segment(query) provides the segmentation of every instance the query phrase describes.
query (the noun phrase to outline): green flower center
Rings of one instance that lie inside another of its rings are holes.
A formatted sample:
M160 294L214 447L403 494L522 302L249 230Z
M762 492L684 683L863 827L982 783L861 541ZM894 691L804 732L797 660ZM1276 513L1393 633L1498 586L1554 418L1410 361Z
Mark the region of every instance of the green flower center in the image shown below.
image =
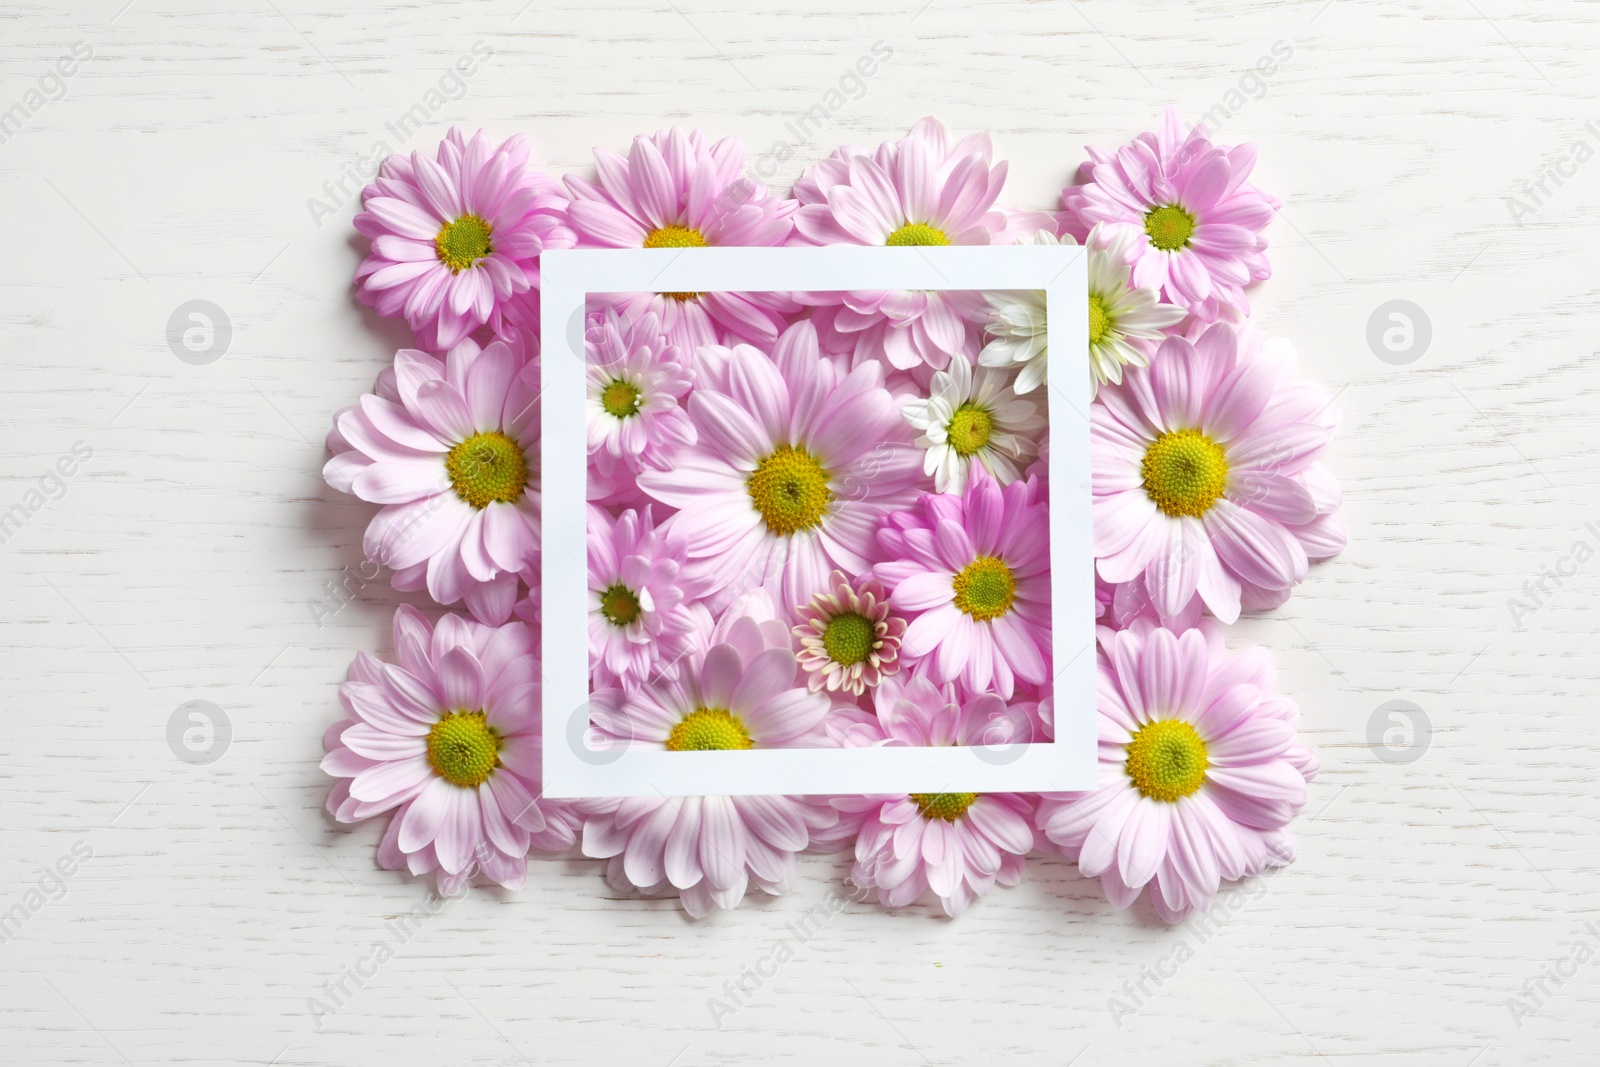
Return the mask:
M432 727L427 738L427 760L437 775L454 784L463 787L476 787L486 780L497 765L501 742L495 731L487 724L485 712L479 711L449 712Z
M1187 516L1197 517L1207 512L1224 491L1229 470L1224 449L1199 430L1189 429L1165 432L1148 446L1141 465L1144 489L1161 511L1172 517Z
M1015 597L1015 581L1011 569L997 557L979 556L955 576L952 583L954 591L954 605L977 621L987 621L1005 615L1010 609Z
M1165 802L1174 802L1197 791L1203 783L1209 762L1205 744L1190 724L1181 720L1169 719L1149 723L1135 732L1127 748L1125 771L1144 797Z
M806 450L782 445L762 461L748 479L748 492L756 509L761 515L769 531L780 536L787 536L819 524L833 496L826 472Z
M601 394L601 404L606 413L618 419L623 419L637 414L641 401L641 392L637 387L622 379L614 379L604 389Z
M968 401L958 407L946 427L947 440L956 453L963 457L969 457L987 445L993 430L992 416L986 409Z
M1089 341L1090 345L1098 345L1113 326L1113 321L1107 312L1102 299L1099 295L1091 293L1089 297L1089 314L1088 319Z
M961 817L978 797L978 793L912 793L909 798L916 804L921 815L929 819L941 819L952 822Z
M1145 228L1152 245L1161 250L1171 252L1181 249L1187 245L1195 228L1195 218L1178 205L1165 205L1153 209L1145 215Z
M435 237L436 257L454 272L469 268L492 252L491 237L492 225L476 214L469 213L445 224Z
M824 648L834 662L847 666L865 661L872 651L876 636L874 623L862 615L855 613L836 615L828 623L822 638Z
M527 462L522 449L513 439L498 431L490 431L474 435L452 448L445 458L445 465L453 487L459 497L477 509L483 509L493 502L513 502L521 496L529 481Z
M897 247L906 246L945 246L951 243L949 238L943 231L923 223L907 223L889 235L885 242L887 246Z
M695 710L674 726L666 742L666 748L670 751L742 750L753 748L753 742L743 724L726 709L701 707Z
M621 583L616 583L603 590L599 596L601 613L613 626L624 627L637 620L642 610L640 601L634 592Z

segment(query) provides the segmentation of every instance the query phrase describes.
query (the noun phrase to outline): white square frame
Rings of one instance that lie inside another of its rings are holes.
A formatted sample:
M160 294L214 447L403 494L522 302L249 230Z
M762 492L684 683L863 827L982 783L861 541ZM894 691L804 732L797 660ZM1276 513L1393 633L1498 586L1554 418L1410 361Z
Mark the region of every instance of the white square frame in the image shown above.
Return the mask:
M1089 421L1087 274L1084 250L1077 246L1015 245L899 248L850 246L754 248L548 250L542 255L542 651L543 794L555 798L644 796L1068 791L1093 788L1098 777ZM1054 742L989 747L810 749L675 752L624 747L590 748L586 496L587 475L584 335L586 300L590 293L742 291L746 292L882 290L1044 290L1047 310L1050 508Z

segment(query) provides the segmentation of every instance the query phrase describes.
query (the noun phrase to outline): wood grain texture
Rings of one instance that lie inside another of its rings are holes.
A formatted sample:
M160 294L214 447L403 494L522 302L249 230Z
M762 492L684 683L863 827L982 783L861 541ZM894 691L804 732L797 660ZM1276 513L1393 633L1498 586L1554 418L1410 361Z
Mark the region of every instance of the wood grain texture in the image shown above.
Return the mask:
M1570 0L1254 0L812 4L468 2L365 6L270 0L229 10L175 0L0 4L0 112L17 102L80 40L94 56L0 148L0 339L5 379L0 511L19 501L77 440L94 455L0 550L4 739L0 746L0 914L78 841L94 855L0 947L0 1061L22 1064L766 1064L1355 1064L1454 1067L1595 1062L1600 960L1581 964L1520 1021L1507 1003L1570 953L1597 912L1596 561L1585 564L1519 621L1506 602L1600 524L1600 364L1596 358L1600 164L1582 164L1519 226L1506 206L1600 121L1600 7ZM1300 862L1241 894L1209 931L1116 912L1061 860L1032 860L1024 885L992 894L958 922L850 904L718 1029L706 1006L845 873L843 858L806 857L796 893L692 924L671 903L618 900L581 856L537 863L522 894L480 893L445 906L320 1029L306 1004L426 896L423 885L374 868L377 827L339 828L322 813L321 736L352 653L382 647L397 595L378 582L319 628L306 605L359 556L369 506L338 496L318 476L329 415L364 389L404 335L354 304L350 197L319 225L306 205L379 140L479 40L494 54L413 143L432 143L452 121L531 135L539 161L560 172L586 167L589 149L676 121L738 135L762 152L878 39L895 56L777 176L784 183L838 142L878 142L931 112L959 130L990 129L1012 166L1007 203L1048 207L1090 143L1111 145L1152 124L1169 99L1192 117L1212 109L1281 40L1293 53L1222 129L1260 144L1259 182L1285 202L1270 231L1275 277L1255 294L1261 323L1297 343L1304 372L1340 388L1345 423L1333 453L1352 541L1279 611L1238 625L1229 641L1270 645L1326 767L1297 826ZM224 359L203 367L179 362L164 340L168 315L191 298L224 307L235 333ZM198 698L223 706L235 728L231 749L207 767L175 760L165 736L173 709ZM1432 321L1431 348L1406 367L1380 362L1366 344L1368 316L1391 299L1414 300ZM1368 719L1389 699L1412 700L1432 722L1431 747L1408 766L1375 758ZM1136 1013L1114 1020L1107 1002L1159 964Z

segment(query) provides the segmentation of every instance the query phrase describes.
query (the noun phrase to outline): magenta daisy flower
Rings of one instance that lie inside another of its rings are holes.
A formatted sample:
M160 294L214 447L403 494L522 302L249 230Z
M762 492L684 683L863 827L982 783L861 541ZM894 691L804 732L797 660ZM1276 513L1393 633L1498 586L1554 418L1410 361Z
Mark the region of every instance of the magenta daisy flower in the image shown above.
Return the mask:
M1006 215L993 207L1006 177L1006 163L991 164L992 149L987 135L974 135L953 144L947 129L935 119L923 118L902 140L881 144L872 154L858 147L843 147L804 175L794 189L801 206L794 219L797 239L820 245L931 246L993 244L1007 228ZM983 303L981 293L960 291L876 291L804 294L799 299L822 306L839 305L818 316L855 354L855 361L881 356L896 368L945 367L955 354L975 358L977 334L973 321Z
M639 495L635 477L643 467L668 467L679 447L696 442L696 430L681 406L694 380L687 353L671 343L661 331L660 318L651 312L636 320L626 319L610 308L592 318L585 337L587 410L586 421L590 471L588 498L599 503L631 504Z
M905 907L932 891L948 916L957 916L996 884L1015 885L1021 879L1026 855L1034 844L1030 802L1020 794L922 793L891 797L840 797L832 802L849 819L861 820L851 878L856 885L875 890L879 901L889 907ZM918 675L906 681L891 679L874 693L876 716L862 716L848 744L882 744L914 747L989 744L995 722L1011 723L1012 714L999 698L989 693L960 703L953 685L937 686Z
M1079 174L1085 184L1068 187L1061 196L1072 232L1084 231L1097 224L1114 224L1135 230L1132 287L1161 289L1166 300L1211 321L1227 306L1249 311L1242 287L1271 276L1263 231L1280 203L1246 181L1257 159L1254 145L1226 147L1212 144L1202 124L1186 134L1178 112L1169 106L1158 133L1144 133L1114 153L1091 147Z
M1306 575L1309 554L1332 555L1344 541L1331 510L1337 505L1337 488L1316 461L1333 436L1332 401L1320 389L1281 386L1289 366L1264 351L1240 357L1234 328L1219 322L1193 340L1175 336L1163 342L1150 368L1130 368L1122 384L1103 387L1090 412L1096 567L1104 580L1117 584L1138 579L1163 619L1178 616L1196 595L1220 621L1236 621L1247 589L1253 603L1280 602Z
M405 591L425 587L438 603L448 605L464 600L476 618L493 625L507 620L515 599L518 575L537 559L539 519L538 460L538 363L515 337L480 350L470 340L453 348L443 361L415 349L396 354L392 378L380 378L380 392L365 394L357 405L339 411L327 443L336 454L324 465L324 477L333 488L384 505L367 528L363 546L369 559L393 568L393 585Z
M840 376L832 363L819 358L815 331L803 321L786 331L770 355L747 345L728 350L701 349L700 385L691 394L688 411L698 433L698 444L681 450L671 470L643 470L637 482L648 495L680 511L663 526L685 541L692 577L713 591L717 605L751 588L764 585L782 612L791 612L825 589L834 568L854 574L867 570L875 530L883 514L914 499L922 467L875 362Z
M385 316L403 315L423 346L443 352L486 323L499 327L499 316L512 299L539 286L538 257L545 248L571 247L575 239L563 221L567 201L554 180L529 167L527 140L519 134L496 147L480 129L469 142L453 127L432 159L420 151L386 157L376 180L363 191L363 210L354 220L355 229L372 240L371 253L357 270L358 297Z
M327 808L340 822L354 822L394 811L377 856L385 869L409 869L414 876L436 871L440 893L454 893L476 872L512 890L522 888L529 848L557 850L573 845L579 821L570 805L541 798L540 700L533 635L521 622L493 628L446 614L434 628L413 608L401 606L392 622L398 664L387 664L360 652L338 694L348 716L327 730L322 770L339 780L330 792Z
M795 876L795 854L812 844L812 832L836 827L840 816L822 799L779 796L654 797L605 800L586 805L592 813L585 823L582 846L587 856L609 859L608 878L619 891L639 890L649 895L678 894L687 912L698 919L716 908L734 908L751 886L773 895L789 891ZM827 696L795 687L796 665L785 629L743 614L718 624L709 651L686 660L676 680L652 682L629 698L617 690L601 690L591 696L591 715L598 734L619 743L664 748L669 751L744 749L760 746L822 743L820 725L830 706Z
M1145 619L1137 619L1124 631L1101 630L1098 640L1100 785L1087 792L1043 796L1036 825L1087 877L1098 877L1110 902L1119 909L1129 907L1147 885L1157 914L1171 924L1209 906L1222 881L1243 878L1293 860L1293 841L1285 826L1306 802L1306 784L1318 771L1317 758L1297 739L1295 704L1272 693L1274 671L1264 649L1229 656L1217 624L1207 621L1179 636Z
M744 148L733 136L710 145L703 131L675 128L636 138L626 159L606 148L596 148L597 185L568 175L571 223L583 247L640 248L685 248L715 246L777 246L785 244L793 228L794 201L770 197L765 186L742 176ZM770 344L784 326L783 314L796 306L783 294L693 293L621 294L611 298L628 319L655 312L673 342L691 351L700 345L719 343L719 329L751 342Z
M603 509L590 506L587 532L589 594L589 652L597 686L633 689L656 669L671 671L674 663L689 647L696 621L687 606L681 575L683 559L681 546L657 532L648 507L641 512L628 510L615 520Z
M899 671L899 648L906 626L905 619L890 611L887 593L878 581L868 576L852 581L845 573L835 570L829 578L829 592L817 594L810 603L797 611L798 624L792 630L800 646L799 665L809 676L810 691L841 691L858 696Z
M1040 685L1049 678L1050 634L1049 531L1046 505L1035 499L1035 484L1017 480L1002 488L979 467L973 471L964 496L933 494L922 497L916 508L891 514L877 537L889 561L874 566L874 573L891 588L891 606L912 616L900 650L911 664L924 664L940 683L960 680L972 693L996 692L1009 700L1017 679Z

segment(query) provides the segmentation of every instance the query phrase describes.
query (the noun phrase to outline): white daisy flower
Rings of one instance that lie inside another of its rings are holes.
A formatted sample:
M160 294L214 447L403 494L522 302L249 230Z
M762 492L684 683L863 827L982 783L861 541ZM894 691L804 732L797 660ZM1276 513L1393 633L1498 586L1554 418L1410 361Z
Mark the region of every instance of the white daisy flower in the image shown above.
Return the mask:
M1092 387L1095 392L1105 383L1121 383L1123 365L1146 366L1149 358L1139 345L1129 344L1129 338L1158 341L1163 338L1162 328L1179 323L1187 314L1182 308L1160 302L1158 288L1131 288L1129 257L1139 232L1128 226L1105 227L1097 225L1088 236L1089 341ZM1030 392L1045 381L1047 353L1045 295L1041 290L986 294L991 313L987 329L991 339L979 355L979 363L986 367L1021 366L1014 388L1019 395ZM1077 244L1072 235L1057 237L1046 230L1018 242L1044 245Z
M902 418L921 433L914 444L926 450L924 472L934 477L937 492L963 494L973 464L982 464L1001 486L1018 479L1027 461L1037 454L1036 436L1046 422L1035 403L1017 397L1010 384L1008 372L973 367L962 358L954 358L946 370L933 373L929 398L909 401L901 405Z

